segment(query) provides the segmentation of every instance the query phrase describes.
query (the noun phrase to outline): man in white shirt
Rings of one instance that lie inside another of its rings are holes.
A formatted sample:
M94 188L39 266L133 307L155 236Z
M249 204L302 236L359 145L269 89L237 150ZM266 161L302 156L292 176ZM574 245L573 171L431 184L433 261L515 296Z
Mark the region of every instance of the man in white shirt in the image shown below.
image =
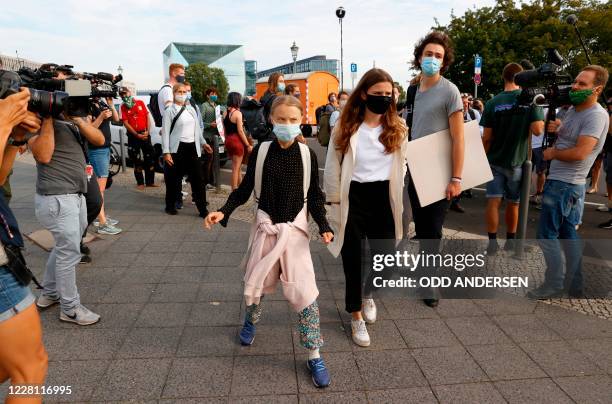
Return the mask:
M165 109L169 106L173 104L173 86L178 83L182 83L185 82L185 69L183 65L178 63L174 63L169 66L169 78L167 82L163 85L158 94L158 102L159 110L163 117Z

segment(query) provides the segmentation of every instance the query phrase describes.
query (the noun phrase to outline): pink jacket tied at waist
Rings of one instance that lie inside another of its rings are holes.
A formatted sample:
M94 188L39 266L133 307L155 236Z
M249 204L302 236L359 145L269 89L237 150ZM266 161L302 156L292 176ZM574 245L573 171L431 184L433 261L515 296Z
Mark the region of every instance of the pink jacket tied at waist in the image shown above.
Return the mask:
M314 270L309 247L309 235L306 208L304 207L293 222L273 224L268 214L261 210L257 210L256 220L252 227L249 248L249 253L244 280L245 284L244 294L247 305L258 304L262 295L274 293L279 279L283 288L283 294L295 311L299 312L314 302L318 295L315 278Z

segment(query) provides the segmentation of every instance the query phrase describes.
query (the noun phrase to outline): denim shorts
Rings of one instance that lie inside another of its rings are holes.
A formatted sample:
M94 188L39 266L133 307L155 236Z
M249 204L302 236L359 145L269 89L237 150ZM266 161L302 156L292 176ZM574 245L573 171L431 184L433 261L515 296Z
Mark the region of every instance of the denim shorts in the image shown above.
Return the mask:
M543 153L543 148L539 147L541 148L536 148L532 149L532 156L533 170L538 174L545 173L549 165L549 161L544 160Z
M20 284L13 275L6 267L2 266L0 269L0 322L7 320L29 307L34 301L34 297L29 288Z
M494 179L486 184L486 198L504 198L509 202L519 203L520 198L522 171L522 167L518 166L508 169L493 165L490 165Z
M95 173L98 178L106 178L109 176L110 154L110 147L103 147L105 148L94 149L90 149L88 152L89 159Z

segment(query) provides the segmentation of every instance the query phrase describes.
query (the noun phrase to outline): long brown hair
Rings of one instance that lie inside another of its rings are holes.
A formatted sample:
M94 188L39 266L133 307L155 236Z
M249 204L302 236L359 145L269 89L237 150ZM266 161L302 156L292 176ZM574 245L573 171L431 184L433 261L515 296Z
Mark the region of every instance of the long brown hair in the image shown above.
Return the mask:
M268 81L268 89L265 91L275 94L278 92L278 84L279 78L283 76L282 74L278 72L274 72L269 76Z
M366 72L350 95L348 100L341 113L339 128L339 132L336 138L335 143L336 149L346 153L350 143L350 139L357 131L359 127L363 122L365 114L366 102L362 99L362 95L366 95L369 88L381 82L389 82L392 87L394 83L391 77L385 70L374 68ZM379 139L385 147L385 152L389 154L399 149L407 133L407 127L398 115L395 104L393 101L390 106L381 119L383 130Z

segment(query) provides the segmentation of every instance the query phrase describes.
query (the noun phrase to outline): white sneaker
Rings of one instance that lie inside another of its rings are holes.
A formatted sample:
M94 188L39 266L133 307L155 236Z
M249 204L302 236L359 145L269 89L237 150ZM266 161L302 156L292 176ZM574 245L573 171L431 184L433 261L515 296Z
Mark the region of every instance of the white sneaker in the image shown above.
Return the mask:
M352 338L354 343L359 346L364 347L368 347L370 344L370 338L367 330L365 321L361 320L351 320Z
M119 222L118 220L114 219L111 218L107 216L107 223L113 226L116 226ZM93 223L93 224L95 227L99 227L100 225L99 220L96 219Z
M47 308L59 303L60 299L58 298L54 299L47 296L43 294L41 294L37 300L36 303L37 307L42 308Z
M604 204L601 205L597 207L597 211L604 212L608 212L610 210L608 206Z
M66 313L62 310L60 313L60 321L71 322L80 325L86 326L87 325L91 325L98 322L100 320L100 316L83 306L84 305L79 305L70 313Z
M375 303L373 299L363 299L362 311L363 317L366 323L371 324L375 323L375 322L377 318L377 309Z
M118 228L114 226L109 223L106 223L106 224L97 228L97 233L101 234L110 235L114 235L118 234L122 232L122 229Z

